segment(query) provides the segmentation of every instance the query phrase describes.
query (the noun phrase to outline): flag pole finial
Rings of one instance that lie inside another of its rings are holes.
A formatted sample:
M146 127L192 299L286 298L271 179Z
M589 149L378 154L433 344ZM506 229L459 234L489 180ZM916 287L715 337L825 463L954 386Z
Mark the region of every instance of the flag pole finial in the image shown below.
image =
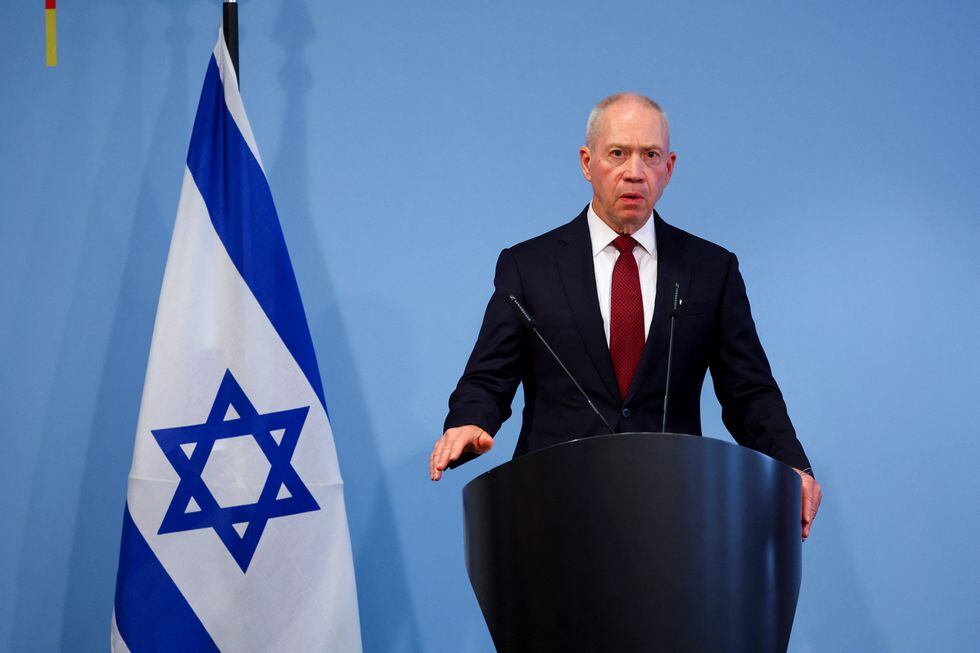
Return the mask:
M238 42L238 4L236 0L224 0L223 5L223 19L222 23L225 42L232 61L239 87L240 87L239 51Z

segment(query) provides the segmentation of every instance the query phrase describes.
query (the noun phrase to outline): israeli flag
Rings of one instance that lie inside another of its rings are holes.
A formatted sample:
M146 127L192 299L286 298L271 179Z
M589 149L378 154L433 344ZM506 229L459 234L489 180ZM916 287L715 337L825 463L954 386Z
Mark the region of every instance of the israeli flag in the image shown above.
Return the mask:
M356 590L342 484L315 353L297 285L259 153L242 104L230 55L220 32L204 83L192 135L178 210L156 318L138 424L124 520L111 637L112 651L302 651L361 652Z

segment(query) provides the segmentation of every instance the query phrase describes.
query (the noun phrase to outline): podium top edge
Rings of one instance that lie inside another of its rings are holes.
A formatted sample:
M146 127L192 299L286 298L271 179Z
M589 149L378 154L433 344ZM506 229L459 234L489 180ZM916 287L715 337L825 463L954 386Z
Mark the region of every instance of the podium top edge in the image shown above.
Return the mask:
M715 438L690 434L657 432L625 432L581 437L545 447L504 462L480 474L469 481L463 488L464 493L470 485L498 473L505 467L511 468L516 464L525 464L543 455L548 455L560 448L580 445L584 443L593 444L614 439L620 440L625 439L629 440L655 438L662 440L681 441L697 441L699 446L726 448L730 450L741 450L751 457L758 457L763 460L776 464L795 474L796 472L789 465L767 455L736 443L726 441Z

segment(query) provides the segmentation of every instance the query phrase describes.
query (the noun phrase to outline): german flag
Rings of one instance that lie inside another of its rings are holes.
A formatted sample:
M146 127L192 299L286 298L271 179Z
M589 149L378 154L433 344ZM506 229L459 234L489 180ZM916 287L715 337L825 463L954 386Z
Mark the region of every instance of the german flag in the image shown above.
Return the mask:
M46 66L53 67L57 65L56 12L56 0L45 0L45 22Z

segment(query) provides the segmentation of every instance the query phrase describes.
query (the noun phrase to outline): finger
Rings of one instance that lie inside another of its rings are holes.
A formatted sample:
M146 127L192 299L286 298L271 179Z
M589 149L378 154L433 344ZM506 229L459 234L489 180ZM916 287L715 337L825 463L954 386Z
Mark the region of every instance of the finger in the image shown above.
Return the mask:
M449 461L453 461L458 459L466 448L472 444L472 441L464 437L459 437L454 440L449 451Z
M811 522L813 517L816 513L819 505L819 488L811 487L806 488L803 494L803 507Z
M808 538L811 531L816 512L813 501L808 499L804 505L804 510L802 522L803 526L803 536L804 540Z
M443 436L437 448L435 463L436 470L441 472L445 469L448 463L448 457L452 441L450 436Z
M436 468L436 462L435 464L437 454L435 448L429 458L429 471L431 480L438 480L438 471Z
M447 438L444 434L437 442L430 457L430 471L433 480L438 480L441 476L441 472L444 467L440 467L447 441Z
M435 470L436 474L433 480L440 480L442 473L449 465L449 463L459 458L466 445L467 441L465 437L458 434L454 434L448 436L444 435L435 460Z
M440 457L438 467L439 471L443 471L448 467L450 462L458 458L466 441L466 437L458 433L454 433L446 438L446 442L440 452Z
M479 435L474 444L473 448L476 453L482 454L490 451L493 446L493 438L484 432Z
M437 465L441 455L441 451L445 444L446 438L445 434L436 441L430 456L430 467L435 471Z
M430 454L429 463L430 478L433 480L438 480L441 476L441 472L437 469L438 453L438 442L437 445L434 449L432 453Z
M462 448L465 451L480 454L484 453L492 447L492 439L485 432L480 432ZM487 441L489 441L489 447L487 442Z
M801 509L802 541L806 541L809 535L810 527L812 519L811 496L810 478L801 474L802 483L801 488L802 499L801 504Z

